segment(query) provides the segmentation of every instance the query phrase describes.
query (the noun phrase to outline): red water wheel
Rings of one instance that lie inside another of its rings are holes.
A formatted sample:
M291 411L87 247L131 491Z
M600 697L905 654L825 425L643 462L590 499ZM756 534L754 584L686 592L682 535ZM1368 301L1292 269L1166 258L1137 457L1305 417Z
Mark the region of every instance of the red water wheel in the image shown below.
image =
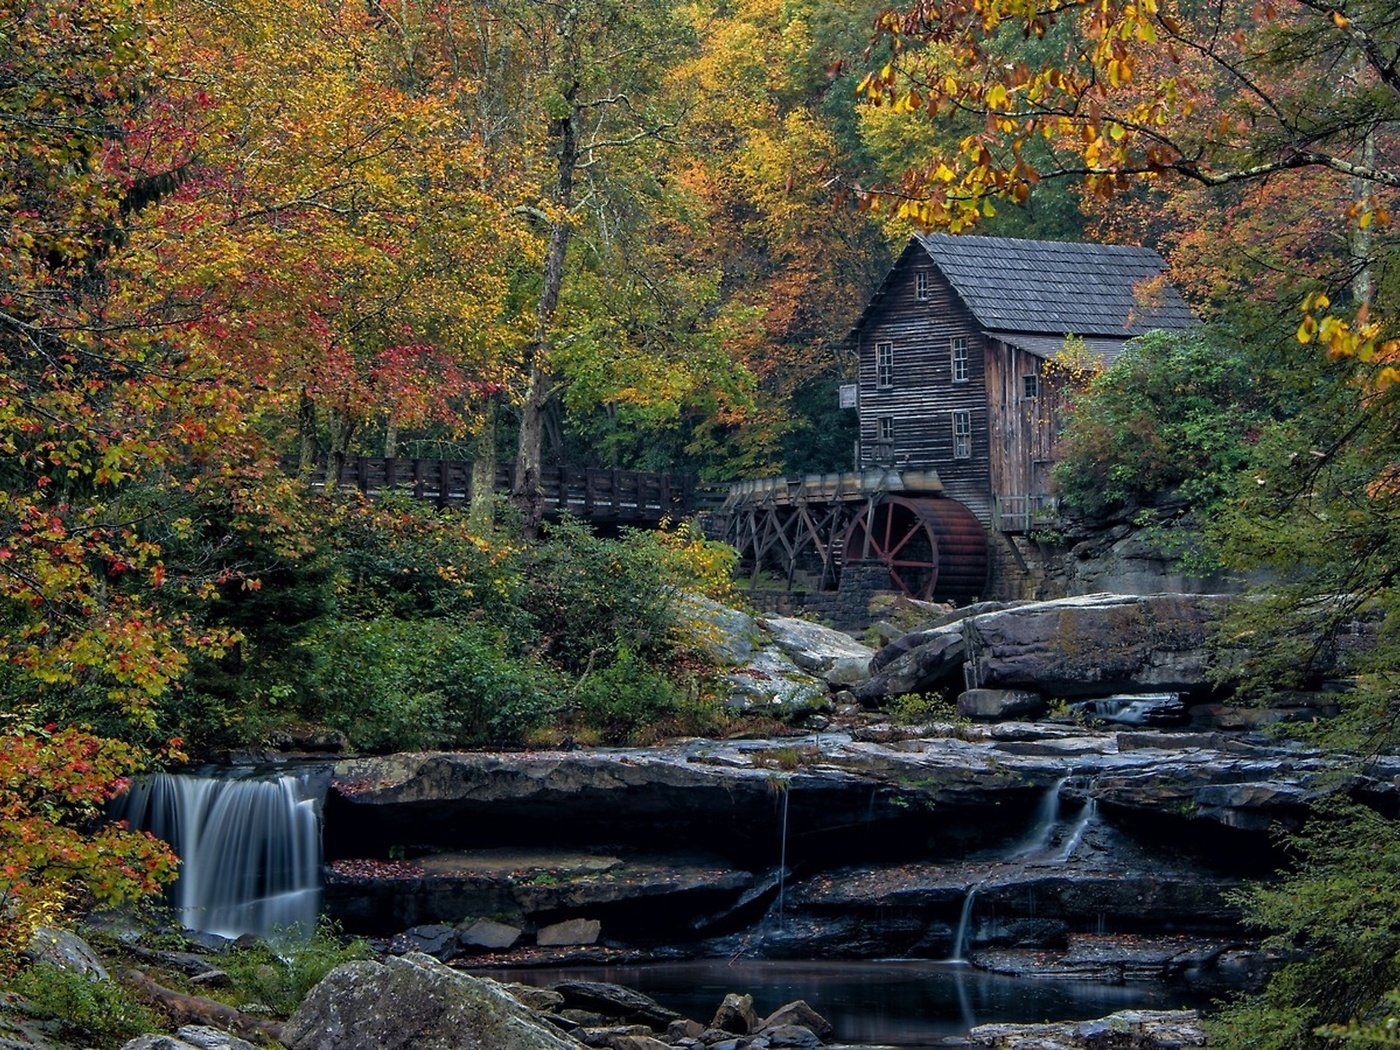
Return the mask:
M968 508L956 500L944 498L915 498L887 495L870 512L859 515L848 528L843 551L843 566L858 562L875 562L887 568L893 588L917 599L966 601L982 594L987 576L987 546L985 529Z

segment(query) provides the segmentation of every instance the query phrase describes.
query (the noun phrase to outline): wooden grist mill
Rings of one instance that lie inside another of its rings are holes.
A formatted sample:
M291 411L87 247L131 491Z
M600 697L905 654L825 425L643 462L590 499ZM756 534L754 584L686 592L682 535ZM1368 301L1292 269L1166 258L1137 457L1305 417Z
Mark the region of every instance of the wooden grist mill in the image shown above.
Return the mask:
M985 592L988 564L986 531L968 507L945 495L936 472L874 469L861 472L743 481L734 484L715 519L715 533L736 548L756 585L765 572L781 579L787 590L834 591L858 568L867 576L873 569L881 587L922 600L969 601Z

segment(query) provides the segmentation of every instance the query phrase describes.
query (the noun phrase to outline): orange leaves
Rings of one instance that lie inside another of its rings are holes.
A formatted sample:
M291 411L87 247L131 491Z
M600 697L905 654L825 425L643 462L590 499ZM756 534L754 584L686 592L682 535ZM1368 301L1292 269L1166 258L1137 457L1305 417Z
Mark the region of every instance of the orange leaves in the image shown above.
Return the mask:
M0 736L0 899L0 972L13 962L16 952L26 947L35 927L50 923L72 891L82 886L104 905L118 904L156 891L174 877L176 861L168 846L144 833L134 833L120 827L107 827L90 836L80 830L101 815L103 805L127 786L129 776L140 768L145 757L137 748L76 729L27 725L20 715Z
M1372 317L1369 307L1362 305L1350 318L1331 312L1332 303L1330 297L1321 291L1306 295L1300 306L1303 316L1296 333L1297 341L1305 345L1316 342L1332 359L1353 359L1361 365L1371 367L1359 375L1359 380L1370 390L1382 394L1400 381L1400 338L1389 335L1384 321Z

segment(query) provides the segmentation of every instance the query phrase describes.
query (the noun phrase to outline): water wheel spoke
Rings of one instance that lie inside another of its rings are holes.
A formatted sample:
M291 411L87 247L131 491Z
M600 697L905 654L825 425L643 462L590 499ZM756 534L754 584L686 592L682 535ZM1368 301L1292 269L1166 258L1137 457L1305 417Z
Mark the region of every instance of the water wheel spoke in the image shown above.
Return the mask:
M985 576L986 561L983 529L966 507L952 500L911 498L892 495L885 497L849 528L845 549L848 563L864 558L887 572L891 588L915 598L932 598L936 595L965 599L976 595Z
M916 523L910 528L909 528L897 544L888 549L888 556L893 559L916 535L924 530L922 523Z

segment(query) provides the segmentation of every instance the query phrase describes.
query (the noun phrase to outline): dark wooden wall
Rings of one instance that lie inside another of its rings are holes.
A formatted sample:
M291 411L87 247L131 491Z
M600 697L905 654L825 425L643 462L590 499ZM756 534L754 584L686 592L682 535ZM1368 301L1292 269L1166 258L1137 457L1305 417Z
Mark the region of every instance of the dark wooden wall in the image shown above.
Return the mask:
M985 357L988 343L971 315L922 249L913 245L905 251L883 287L879 300L870 308L859 336L859 401L861 468L883 463L936 470L947 495L964 502L984 524L990 522L992 505L990 436ZM969 410L971 426L971 456L967 459L953 459L953 410ZM894 344L894 386L890 389L877 389L876 344L888 341ZM962 384L952 382L951 339L959 335L968 340L968 381ZM892 449L879 446L878 421L882 416L894 419L895 438ZM915 297L915 271L921 267L929 271L930 295L924 302Z
M990 451L990 476L993 492L1002 497L1040 496L1049 494L1049 477L1056 427L1058 393L1042 376L1042 360L1037 356L993 340L987 358L986 382L992 439ZM1025 397L1024 378L1031 375L1037 376L1040 388L1036 397Z

